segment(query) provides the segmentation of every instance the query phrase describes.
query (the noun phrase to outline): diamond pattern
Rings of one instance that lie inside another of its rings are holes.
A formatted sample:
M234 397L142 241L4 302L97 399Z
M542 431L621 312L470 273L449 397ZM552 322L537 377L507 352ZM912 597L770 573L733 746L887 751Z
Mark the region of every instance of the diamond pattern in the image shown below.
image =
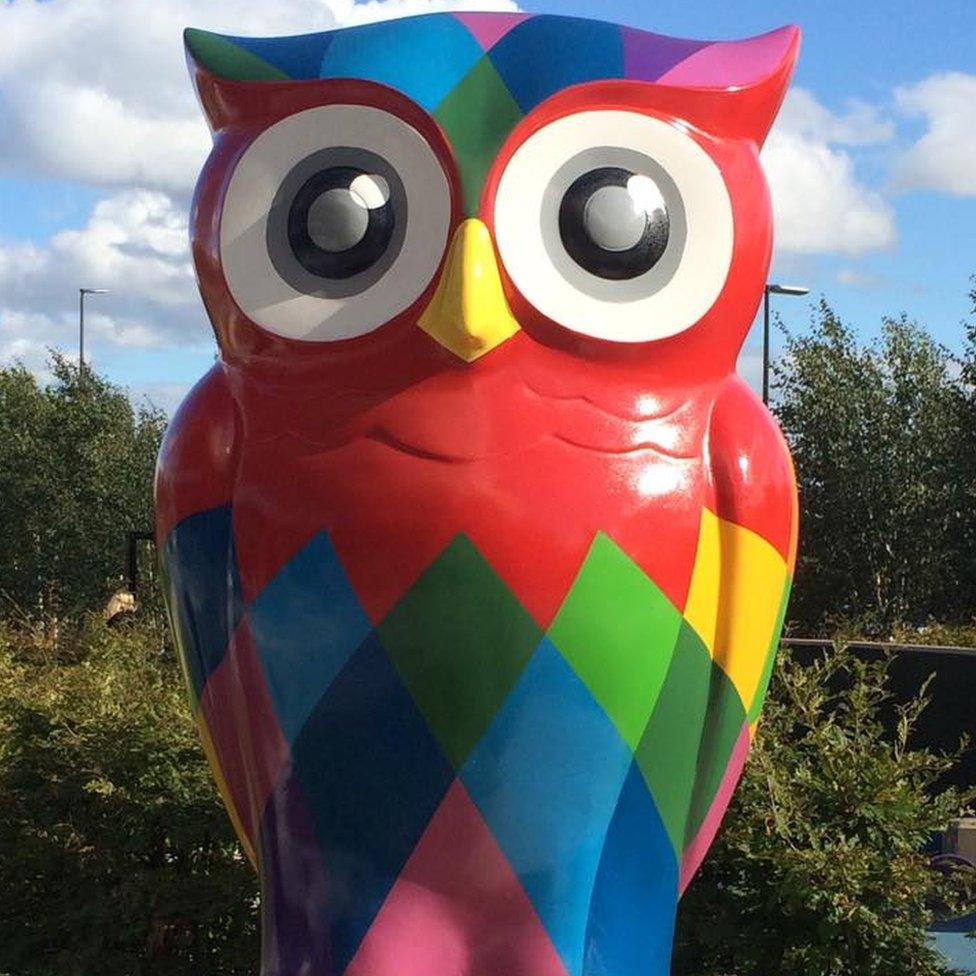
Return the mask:
M746 716L741 700L733 684L721 669L713 664L711 668L707 701L697 757L695 782L691 795L686 820L683 847L691 842L697 833L720 786L734 748L743 727Z
M603 853L593 892L586 942L586 974L615 976L644 976L667 973L669 967L675 915L678 898L678 867L668 835L638 768L632 764L604 842Z
M677 857L684 847L687 815L695 782L700 736L709 696L712 662L702 642L688 624L683 624L668 673L656 707L636 752L637 763L654 799Z
M200 700L200 711L209 732L211 743L225 776L227 786L242 827L252 847L256 844L261 813L286 760L288 751L280 732L261 672L246 616L233 634L227 654L204 688Z
M625 79L692 88L746 88L768 78L780 67L796 37L789 27L747 41L713 42L683 40L577 17L500 13L439 13L306 35L268 38L225 36L192 29L185 32L186 47L196 63L221 78L262 82L326 78L359 78L389 85L432 112L467 76L484 52L490 56L516 103L527 113L549 96L577 84L604 79Z
M329 874L330 907L333 917L333 952L337 972L343 971L453 780L452 771L374 635L362 645L330 687L293 745L296 776L307 800Z
M428 111L432 111L465 76L483 54L481 46L464 25L451 16L411 18L368 24L354 30L337 32L325 52L320 71L320 77L365 79L389 86L406 94Z
M287 974L306 972L331 973L331 923L328 880L308 803L293 770L290 766L284 770L264 811L261 826L262 872L262 973ZM303 906L301 911L294 911L295 904Z
M455 87L439 106L433 116L450 136L461 179L465 215L476 216L479 211L481 194L486 174L507 136L524 115L499 76L488 56L480 59L460 84Z
M463 973L468 976L566 976L565 970L516 876L460 781L455 782L411 857L351 965L346 976L430 976L434 974Z
M467 537L457 537L373 630L326 535L317 535L276 575L242 618L228 508L182 522L164 548L182 645L202 686L203 733L249 846L259 847L265 876L265 967L270 972L300 968L308 960L335 976L426 976L432 970L463 971L471 976L641 976L666 973L677 893L691 878L713 837L748 750L748 721L739 692L698 634L628 556L605 535L598 535L546 637Z
M269 688L283 733L289 742L293 741L324 692L352 654L370 632L371 626L350 585L333 547L324 533L319 533L274 577L254 602L250 612L251 622Z
M580 21L559 16L537 16L527 20L505 35L489 52L489 56L521 109L526 113L547 98L572 85L600 79L624 77L622 36L618 26L597 21L586 21L586 30L580 30Z
M549 636L600 703L630 747L636 749L665 679L681 624L681 615L654 584L606 535L597 535L578 577L550 629Z
M469 541L461 535L454 540L377 629L386 650L437 739L455 767L459 768L507 695L543 633Z
M589 902L605 836L631 760L630 751L591 694L548 640L544 640L509 698L461 771L461 777L532 901L571 976L581 973L584 938Z

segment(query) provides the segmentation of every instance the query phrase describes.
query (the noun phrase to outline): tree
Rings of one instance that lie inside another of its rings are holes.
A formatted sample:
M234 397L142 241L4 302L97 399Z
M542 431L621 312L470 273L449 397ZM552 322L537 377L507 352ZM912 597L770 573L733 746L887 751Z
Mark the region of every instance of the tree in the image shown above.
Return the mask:
M975 890L970 872L944 874L932 869L923 850L932 834L972 807L976 790L940 789L939 780L957 758L910 748L913 728L927 704L924 688L916 700L895 708L887 691L888 657L866 662L845 649L803 667L784 652L776 670L750 762L713 849L682 902L676 944L674 976L762 976L778 972L794 976L939 976L950 971L927 942L926 929L939 909L953 915L973 908Z
M52 361L53 383L44 388L24 366L0 367L0 595L30 617L59 616L101 604L122 573L127 531L152 525L152 472L166 422L162 412L146 406L135 411L126 394L87 368L81 378L76 367L55 353Z
M924 622L930 615L949 621L968 617L973 607L972 548L965 545L972 493L965 460L966 402L952 355L906 318L885 320L880 338L864 347L824 300L811 331L801 336L788 335L784 359L773 367L778 394L776 411L795 458L801 501L801 548L790 618L811 628L842 617L885 632L897 621Z

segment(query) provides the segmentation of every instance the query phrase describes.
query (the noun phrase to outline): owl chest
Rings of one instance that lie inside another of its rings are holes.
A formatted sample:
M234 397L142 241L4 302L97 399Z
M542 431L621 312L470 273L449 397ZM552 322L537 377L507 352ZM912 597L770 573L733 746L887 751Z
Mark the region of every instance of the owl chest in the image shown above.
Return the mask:
M494 572L500 574L541 622L551 618L599 536L610 537L680 606L687 588L708 481L699 438L689 439L686 430L670 433L659 428L655 437L628 449L551 434L509 454L470 459L449 458L380 437L361 437L327 450L283 437L271 443L245 443L233 500L244 589L255 595L312 537L324 532L371 616L383 617L408 587L461 538L472 545Z

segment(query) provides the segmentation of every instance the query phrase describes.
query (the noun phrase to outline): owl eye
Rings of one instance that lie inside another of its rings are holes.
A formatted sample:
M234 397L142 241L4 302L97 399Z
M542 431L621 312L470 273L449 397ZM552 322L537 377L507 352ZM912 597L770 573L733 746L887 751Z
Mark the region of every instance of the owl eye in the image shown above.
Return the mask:
M396 225L396 212L391 202L389 184L384 177L350 166L333 166L320 171L300 188L288 210L287 235L291 252L306 271L323 278L337 280L351 278L375 266L389 250Z
M333 341L363 335L386 323L415 302L433 279L446 247L451 215L450 187L445 172L425 138L407 123L386 111L364 106L328 105L297 113L263 131L243 154L230 179L221 215L220 244L222 265L232 296L252 321L272 333L306 341Z
M651 116L623 110L593 110L560 119L535 132L515 151L500 179L496 195L494 218L496 240L507 272L526 299L547 317L580 334L617 342L643 342L674 335L694 325L714 303L724 285L731 263L733 239L731 200L720 170L705 150L682 128Z
M577 179L563 197L559 213L559 229L562 242L567 252L581 268L602 278L613 280L632 279L644 274L657 264L667 248L670 224L665 200L653 179L620 167L604 167L590 171Z

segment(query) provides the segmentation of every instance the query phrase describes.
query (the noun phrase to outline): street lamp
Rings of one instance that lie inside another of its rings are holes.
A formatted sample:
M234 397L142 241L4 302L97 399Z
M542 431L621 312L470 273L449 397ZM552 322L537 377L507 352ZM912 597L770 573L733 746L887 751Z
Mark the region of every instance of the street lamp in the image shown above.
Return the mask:
M763 345L763 376L762 395L763 403L768 405L769 399L770 336L770 295L806 296L811 289L801 286L794 286L774 284L766 284L764 294L764 322Z
M85 367L84 358L84 322L85 300L86 295L97 294L107 294L109 290L105 289L82 288L79 288L79 380L83 380Z

